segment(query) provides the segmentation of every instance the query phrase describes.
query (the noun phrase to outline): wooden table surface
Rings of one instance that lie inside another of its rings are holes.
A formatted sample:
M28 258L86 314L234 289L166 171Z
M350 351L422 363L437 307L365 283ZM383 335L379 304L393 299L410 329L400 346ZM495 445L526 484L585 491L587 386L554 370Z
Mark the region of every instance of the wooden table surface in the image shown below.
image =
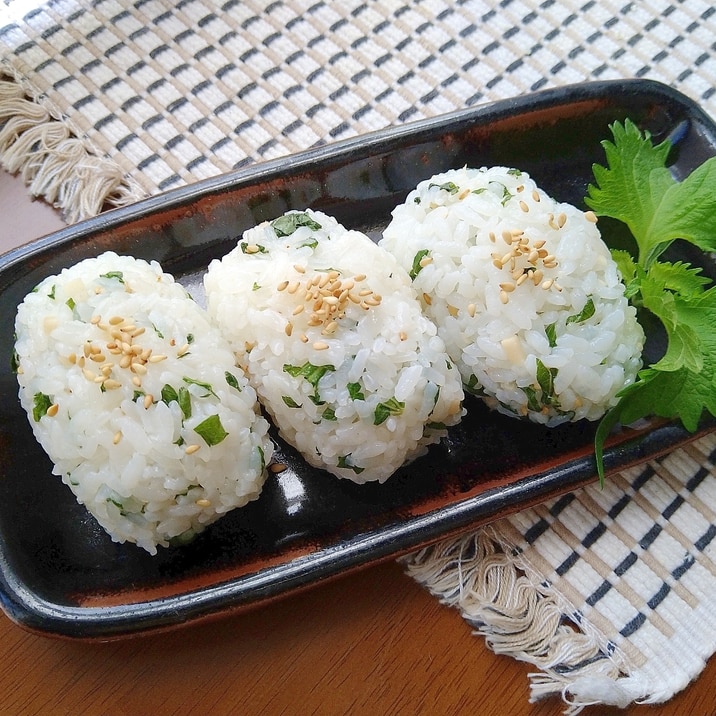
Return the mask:
M355 572L252 611L164 633L106 643L86 643L53 639L28 633L0 614L0 715L96 716L235 715L410 715L551 716L563 713L564 705L557 697L529 704L528 665L492 653L453 610L443 606L404 574L400 566L392 561ZM20 181L0 171L0 250L5 250L63 226L53 209L29 199ZM716 679L716 660L712 659L696 682L664 706L634 706L625 710L589 706L584 716L713 716L716 712L716 698L711 687Z

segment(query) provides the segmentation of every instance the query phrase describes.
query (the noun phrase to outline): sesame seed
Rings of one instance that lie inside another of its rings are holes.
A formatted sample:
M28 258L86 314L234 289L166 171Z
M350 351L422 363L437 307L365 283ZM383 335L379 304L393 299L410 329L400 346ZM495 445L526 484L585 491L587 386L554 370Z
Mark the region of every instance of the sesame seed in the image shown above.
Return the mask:
M424 301L427 305L432 305L432 300L429 294L428 294L424 292L422 295L422 297Z
M97 325L101 320L101 316L97 315L95 315L90 319L90 323L93 325Z
M535 188L532 192L532 197L535 202L539 203L540 201L540 195L539 193Z
M298 281L293 281L288 284L287 291L290 294L295 294L297 291L300 285Z
M512 234L510 231L504 230L501 235L503 240L506 244L511 245L512 243Z
M210 507L211 505L211 501L205 498L201 498L197 500L196 500L195 504L200 507Z
M124 318L119 316L113 316L109 319L109 323L111 326L115 326L119 325L124 322Z
M501 289L500 294L500 299L501 303L506 304L508 303L509 299L508 293Z
M520 200L519 205L521 210L526 213L529 212L529 206L524 201Z
M198 444L190 444L192 445L188 445L185 449L185 454L190 455L195 453L199 450L201 446Z
M552 279L547 279L541 284L541 288L545 290L549 290L552 286L554 284L554 280Z
M301 313L305 310L305 305L303 304L298 304L293 310L291 314L295 316L300 314Z
M113 439L113 444L116 445L121 441L122 435L121 431L118 431L114 434Z
M53 417L57 415L59 410L59 406L57 403L53 403L53 404L49 406L46 412L46 416Z
M584 215L586 220L591 223L597 223L598 219L596 215L593 211L587 211Z
M117 389L121 387L121 383L119 381L111 379L107 379L103 381L104 387L109 390Z
M425 256L420 260L419 265L423 268L433 262L433 258L429 256Z
M157 363L167 359L167 356L162 354L153 354L148 360L149 363Z
M468 313L470 317L474 317L476 312L476 307L474 303L470 303L467 308Z
M293 328L293 324L291 322L287 322L287 323L284 329L286 335L289 337L292 335Z
M399 337L401 341L403 341L407 340L407 333L404 331L400 331L399 333Z
M287 288L288 284L288 280L285 280L278 284L277 289L279 292L283 291Z
M305 274L306 269L305 268L305 267L299 264L294 264L293 269L297 272L303 274Z
M450 315L454 317L458 316L458 309L454 306L447 304L447 308Z
M513 292L515 289L515 284L506 282L504 283L500 283L500 288L504 291L508 293Z
M557 222L560 229L561 228L566 224L567 218L566 214L562 213L560 213L557 218Z
M152 405L154 401L154 397L150 394L146 394L143 401L144 408L147 409Z
M324 342L317 341L312 344L313 349L319 351L325 350L329 348L328 344Z
M248 254L253 254L258 253L260 249L257 245L253 244L245 246L245 253Z

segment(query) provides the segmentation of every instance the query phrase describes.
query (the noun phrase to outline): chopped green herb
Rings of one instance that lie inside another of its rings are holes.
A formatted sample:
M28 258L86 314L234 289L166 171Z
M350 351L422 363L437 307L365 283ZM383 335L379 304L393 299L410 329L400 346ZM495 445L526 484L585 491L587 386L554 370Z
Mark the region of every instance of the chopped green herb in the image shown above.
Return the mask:
M47 411L53 403L53 401L51 397L45 394L39 392L34 395L33 406L33 418L35 422L39 422L42 417L46 415Z
M547 368L540 359L536 359L537 368L536 373L536 378L539 386L542 392L542 404L546 406L551 405L555 405L554 382L558 372L556 368Z
M446 191L451 194L457 194L460 188L454 182L450 181L442 184L437 184L433 183L429 184L429 188L437 187L438 189Z
M585 321L592 317L595 313L595 305L593 300L590 296L585 305L580 313L568 317L566 321L567 324L574 323L580 323Z
M254 282L252 288L253 291L256 291L260 289L262 287L256 282Z
M190 394L187 388L182 386L177 390L173 386L166 384L162 387L161 394L161 400L168 405L173 401L176 401L180 408L184 419L191 417L191 409Z
M215 414L206 418L200 423L194 427L194 431L203 438L207 445L214 446L222 442L228 436L228 432L224 428L221 422L219 415Z
M414 280L423 268L421 264L422 260L430 253L428 249L422 249L416 253L413 260L412 267L409 273L410 278Z
M73 312L76 306L76 303L72 297L69 297L66 302L66 304Z
M55 299L56 286L53 284L49 293L48 292L48 297L53 300Z
M322 419L328 421L335 421L337 420L334 409L330 407L326 407L321 416Z
M352 464L350 462L351 455L349 454L345 456L339 456L338 459L337 467L341 468L350 469L358 475L366 469Z
M552 348L556 346L557 341L556 324L552 323L545 327L545 333L549 343L549 346Z
M226 381L229 386L239 391L242 391L238 380L231 372L225 371L225 377Z
M354 383L348 383L347 386L350 398L353 400L365 400L365 396L361 389L360 383L356 382Z
M318 393L318 384L322 377L327 373L335 370L334 366L330 365L323 365L317 366L307 362L300 366L296 366L288 364L283 365L283 370L293 377L301 377L308 381L310 385L314 388L314 394L310 396L312 401L316 404L320 404L320 397Z
M315 231L322 229L321 225L311 218L309 214L305 212L294 212L283 215L270 223L277 237L284 237L289 236L295 232L299 227L305 226Z
M282 396L282 399L285 404L290 408L299 408L302 406L296 402L292 397L288 396Z
M387 402L379 403L374 412L374 425L378 426L387 420L391 416L396 416L401 415L405 407L405 403L392 397Z
M100 276L101 278L114 279L118 281L123 284L124 283L123 272L119 271L110 271Z
M307 247L313 249L315 249L318 245L318 240L314 238L315 239L310 239L302 243L298 246L298 248Z
M188 385L195 385L207 391L205 395L200 397L207 397L210 395L212 395L218 399L218 397L209 383L201 381L187 377L183 377L182 380Z
M249 243L246 241L242 241L239 245L243 254L266 254L269 252L264 245L251 244L252 250L248 251Z

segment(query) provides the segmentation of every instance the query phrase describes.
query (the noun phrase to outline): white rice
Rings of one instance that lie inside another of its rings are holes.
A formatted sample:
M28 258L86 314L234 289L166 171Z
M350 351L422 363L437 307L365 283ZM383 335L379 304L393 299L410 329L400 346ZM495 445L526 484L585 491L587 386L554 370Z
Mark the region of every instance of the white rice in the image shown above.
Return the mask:
M95 259L89 259L44 280L19 306L16 322L19 395L36 437L55 465L54 470L116 542L132 541L154 555L158 546L185 542L223 514L259 496L274 446L267 436L268 422L257 414L257 395L235 362L231 348L186 291L156 264L106 253ZM136 335L131 326L144 330Z
M463 394L459 374L450 362L433 323L425 317L413 295L407 274L396 261L362 233L347 230L326 214L310 211L290 213L247 231L237 247L219 261L212 262L204 279L208 310L237 351L259 396L286 441L298 449L310 464L359 483L386 480L395 470L446 434L445 427L460 420Z
M456 362L467 389L483 397L491 408L552 426L568 420L597 419L616 402L615 393L636 379L644 338L633 307L628 304L618 270L597 228L595 216L549 198L526 173L502 167L451 170L420 183L395 210L380 242L414 278L413 285L427 315L435 322L452 359Z

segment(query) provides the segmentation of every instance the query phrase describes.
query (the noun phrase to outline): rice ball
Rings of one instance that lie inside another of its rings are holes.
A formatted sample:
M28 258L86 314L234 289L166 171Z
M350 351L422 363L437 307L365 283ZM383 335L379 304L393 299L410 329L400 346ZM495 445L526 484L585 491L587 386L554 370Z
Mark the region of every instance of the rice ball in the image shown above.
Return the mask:
M549 197L525 172L505 167L453 169L421 182L394 211L380 243L410 274L413 287L426 315L435 322L449 354L459 368L465 388L502 413L550 425L583 419L596 420L617 402L616 393L634 381L640 367L644 334L627 299L617 267L597 228L595 215Z

